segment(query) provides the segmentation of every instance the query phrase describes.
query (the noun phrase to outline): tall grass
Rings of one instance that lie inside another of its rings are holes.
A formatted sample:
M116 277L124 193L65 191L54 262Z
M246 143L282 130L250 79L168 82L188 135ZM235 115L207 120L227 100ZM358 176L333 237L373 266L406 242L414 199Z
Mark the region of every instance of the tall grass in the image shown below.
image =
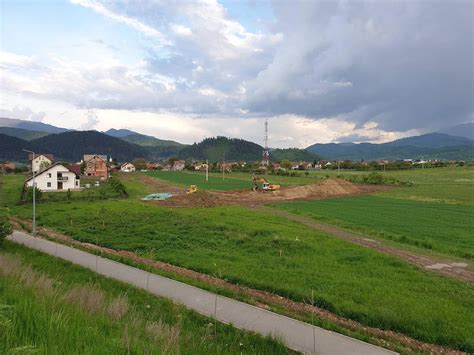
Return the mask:
M215 332L209 333L209 320L174 304L118 282L98 276L89 271L7 242L5 251L0 252L0 353L83 354L109 354L132 353L136 354L221 353L288 353L287 349L273 341L243 332L226 325L219 325Z
M233 282L276 293L301 302L314 290L316 305L371 326L398 331L421 340L464 349L474 349L474 327L469 320L474 317L474 286L426 272L397 259L311 230L299 224L265 213L234 207L199 209L170 209L136 203L123 204L120 200L99 203L87 203L44 205L39 212L39 224L54 228L79 240L118 249L128 250L187 268L224 278ZM21 208L16 211L20 216L28 217L28 213Z
M356 196L333 199L292 202L281 204L272 204L273 207L283 209L346 228L398 242L436 251L440 253L472 259L474 255L474 239L471 234L474 229L474 206L470 205L450 204L444 204L388 198L384 196Z

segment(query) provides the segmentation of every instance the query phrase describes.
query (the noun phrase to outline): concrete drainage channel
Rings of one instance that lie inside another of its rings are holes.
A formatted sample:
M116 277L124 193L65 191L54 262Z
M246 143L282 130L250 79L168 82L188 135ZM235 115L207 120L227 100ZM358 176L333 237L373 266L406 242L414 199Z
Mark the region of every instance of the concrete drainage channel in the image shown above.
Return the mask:
M327 354L359 354L364 355L397 354L391 351L330 331L238 301L225 297L173 280L157 275L92 254L40 238L36 238L23 232L15 231L8 239L12 241L63 259L84 267L100 274L132 285L145 290L157 296L164 297L206 316L214 318L222 323L231 324L237 328L250 331L280 340L290 348L304 353Z

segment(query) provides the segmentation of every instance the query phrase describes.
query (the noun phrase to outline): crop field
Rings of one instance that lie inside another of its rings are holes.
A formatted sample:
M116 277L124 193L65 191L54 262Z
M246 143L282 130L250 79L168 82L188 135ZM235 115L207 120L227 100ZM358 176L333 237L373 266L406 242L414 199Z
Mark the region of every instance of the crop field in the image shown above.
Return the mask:
M172 303L116 281L99 276L90 271L71 264L11 243L6 243L0 253L0 354L40 353L47 354L81 354L131 353L140 354L185 353L219 354L224 353L256 353L269 354L289 352L286 348L274 341L243 332L222 324L215 325L213 321Z
M311 217L317 220L374 236L389 239L399 243L412 245L446 254L470 259L474 258L474 239L472 235L474 228L474 168L457 167L452 168L421 169L406 171L389 171L384 174L401 180L413 181L414 185L410 187L396 187L387 191L368 196L345 197L331 200L291 202L272 206Z
M474 167L447 167L443 168L438 168L390 171L380 173L386 176L391 177L404 181L413 181L414 185L410 187L401 187L392 189L391 191L382 193L385 196L424 202L435 202L455 204L474 204ZM312 175L319 176L337 176L337 170L326 170L319 172L311 172ZM341 176L345 176L367 174L367 172L351 171L341 171Z
M113 248L133 251L145 256L220 277L233 282L276 293L303 302L314 290L317 305L367 325L398 331L424 341L447 345L466 350L474 350L474 326L469 320L474 317L474 285L434 275L392 257L315 232L303 226L263 212L258 212L238 207L171 209L131 202L113 201L100 202L50 203L41 205L38 211L38 224L53 228L79 240ZM12 209L18 217L29 218L30 210L25 205Z
M205 173L197 172L176 172L166 171L164 172L147 172L146 174L153 177L173 183L180 186L187 187L190 185L197 185L199 189L210 190L226 190L251 189L253 185L252 184L251 177L249 180L237 179L226 176L223 181L222 175L214 174L209 174L209 181L206 182L205 177Z
M474 327L470 321L474 316L474 285L421 270L399 259L328 236L269 213L238 207L192 208L167 208L142 203L137 198L155 191L140 178L140 172L122 177L131 198L121 200L49 202L38 205L38 223L83 241L121 250L129 250L143 256L223 278L232 282L275 293L301 302L307 300L314 289L316 305L367 325L396 331L426 342L449 346L470 352L474 351ZM473 207L470 198L472 168L445 168L395 172L386 172L404 180L414 180L413 187L397 187L389 191L372 195L279 204L274 206L381 238L387 238L401 246L409 244L420 250L430 249L446 255L473 259L472 223ZM1 177L0 204L9 205L12 215L30 220L31 206L15 206L15 195L22 180L13 176ZM220 174L211 175L209 189L235 189L250 188L252 182L241 173L231 173L222 182ZM184 187L194 183L204 189L195 177L205 180L202 173L159 172L146 174ZM298 181L319 180L322 175L312 173L316 177L277 177ZM269 176L271 182L280 183Z
M432 202L424 202L391 198L380 196L358 196L324 200L291 202L271 206L292 212L309 216L317 220L401 243L408 244L450 255L474 259L474 240L473 236L474 224L474 205L449 204Z

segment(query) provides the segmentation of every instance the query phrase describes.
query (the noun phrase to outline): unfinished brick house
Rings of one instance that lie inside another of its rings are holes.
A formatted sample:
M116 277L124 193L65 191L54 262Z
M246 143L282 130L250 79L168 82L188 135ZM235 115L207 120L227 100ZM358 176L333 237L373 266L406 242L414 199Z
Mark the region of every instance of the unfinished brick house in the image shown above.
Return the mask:
M84 160L83 160L85 164L84 175L93 177L97 177L103 180L108 178L108 172L107 161L106 156L96 155L84 155Z

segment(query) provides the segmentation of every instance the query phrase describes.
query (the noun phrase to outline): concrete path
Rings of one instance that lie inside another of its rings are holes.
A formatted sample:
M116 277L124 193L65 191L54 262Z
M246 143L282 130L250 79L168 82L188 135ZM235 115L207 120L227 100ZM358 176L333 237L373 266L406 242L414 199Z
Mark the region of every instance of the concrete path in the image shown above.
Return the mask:
M364 355L393 354L395 353L370 344L296 320L238 301L225 297L176 281L73 248L39 238L35 238L23 232L16 231L7 239L44 252L82 266L105 276L116 279L146 290L153 294L170 299L189 308L203 315L216 318L220 322L231 324L237 328L254 332L265 336L269 335L280 340L290 348L305 353L328 354L359 354Z

